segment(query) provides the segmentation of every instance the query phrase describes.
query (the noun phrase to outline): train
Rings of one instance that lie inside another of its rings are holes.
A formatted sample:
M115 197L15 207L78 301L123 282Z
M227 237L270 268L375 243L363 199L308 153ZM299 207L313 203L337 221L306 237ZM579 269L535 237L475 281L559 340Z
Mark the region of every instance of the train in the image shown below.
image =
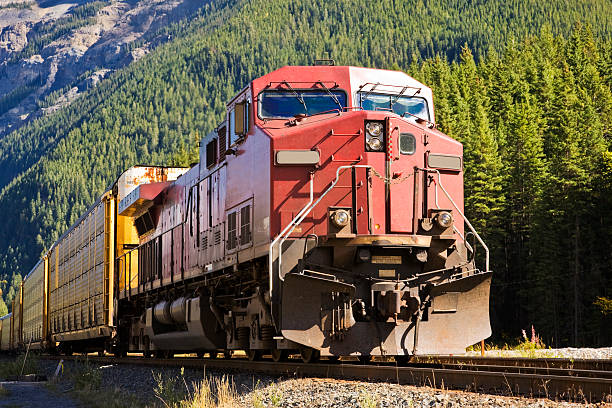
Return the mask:
M200 141L198 162L189 167L135 166L125 171L45 253L23 281L13 301L10 314L0 318L0 351L27 349L64 353L141 353L146 357L168 357L184 352L215 358L242 350L253 361L269 355L276 362L298 354L305 363L351 355L366 361L374 356L393 357L401 363L416 355L465 353L465 348L490 336L489 301L491 278L488 247L464 215L463 145L436 129L432 89L402 72L360 67L317 64L310 66L285 66L253 80L229 101L223 121Z

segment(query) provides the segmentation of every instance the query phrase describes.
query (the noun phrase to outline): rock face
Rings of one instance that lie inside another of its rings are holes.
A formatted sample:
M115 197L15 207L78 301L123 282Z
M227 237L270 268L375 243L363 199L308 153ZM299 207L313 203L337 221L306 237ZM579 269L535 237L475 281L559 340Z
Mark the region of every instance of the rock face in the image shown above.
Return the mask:
M11 54L21 51L27 43L27 35L31 25L31 23L21 22L14 25L3 27L0 31L0 59L6 59Z
M107 0L94 2L79 0L58 4L54 1L33 0L11 1L0 0L0 137L37 117L54 112L69 104L83 92L97 85L112 72L141 58L153 47L167 40L162 36L155 35L159 29L168 24L190 15L209 1L193 0L131 0L127 1ZM40 104L51 93L59 90L52 99ZM140 40L138 48L129 46L135 40ZM83 9L89 13L83 18ZM94 71L85 78L84 73ZM10 104L2 103L9 100Z

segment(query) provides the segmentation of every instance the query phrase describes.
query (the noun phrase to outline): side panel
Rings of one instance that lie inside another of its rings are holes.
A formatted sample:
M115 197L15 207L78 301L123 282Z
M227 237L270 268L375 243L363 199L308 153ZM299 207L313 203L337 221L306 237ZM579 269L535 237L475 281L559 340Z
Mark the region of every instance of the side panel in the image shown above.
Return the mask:
M23 283L23 339L25 346L31 342L34 348L38 348L44 337L43 325L44 319L43 320L45 305L45 274L46 258L43 258L35 267L26 278Z
M108 326L112 325L113 288L114 258L114 221L115 199L107 194L66 234L53 246L49 260L49 309L50 333L53 341L66 341L105 336L111 334Z
M455 227L461 236L464 234L464 224L463 220L456 210L451 202L442 190L442 187L447 191L461 211L464 212L464 196L463 169L457 171L442 169L438 169L442 186L438 184L438 173L430 173L435 182L429 183L427 190L427 209L439 208L452 210L455 220ZM448 157L455 157L463 159L463 149L462 145L445 135L437 133L431 136L425 154L425 160L427 163L427 156L431 154L437 154L444 155ZM438 198L438 202L436 206L436 195ZM456 237L461 241L461 237Z
M0 342L0 349L4 351L10 350L9 349L11 341L11 314L7 315L0 321L1 325Z
M22 299L23 295L22 288L21 284L20 287L17 291L15 298L13 302L12 314L12 348L20 348L22 341L22 326L23 322L22 309Z

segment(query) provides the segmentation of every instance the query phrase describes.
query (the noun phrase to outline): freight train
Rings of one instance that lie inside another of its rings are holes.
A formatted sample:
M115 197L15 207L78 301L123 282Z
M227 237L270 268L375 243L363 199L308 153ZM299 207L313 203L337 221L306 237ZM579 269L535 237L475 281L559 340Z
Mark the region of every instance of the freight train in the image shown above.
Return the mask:
M275 362L299 354L306 363L320 358L394 356L399 363L413 355L459 353L490 335L489 311L490 271L487 247L464 215L462 145L436 129L432 90L403 72L344 66L286 66L256 79L229 101L224 121L201 141L199 162L188 168L134 166L122 174L68 231L57 240L25 278L8 314L0 319L0 350L31 348L66 353L84 352L141 353L146 357L190 353L212 358L243 349L252 361L270 354ZM480 246L482 256L475 260L476 246Z

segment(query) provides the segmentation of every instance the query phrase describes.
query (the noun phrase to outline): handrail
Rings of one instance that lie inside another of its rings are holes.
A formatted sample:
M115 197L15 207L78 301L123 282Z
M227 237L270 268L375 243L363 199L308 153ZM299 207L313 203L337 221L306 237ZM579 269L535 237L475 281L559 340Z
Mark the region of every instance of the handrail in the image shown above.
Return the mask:
M313 184L314 176L311 174L310 189L310 199L306 206L302 209L274 240L270 246L269 255L270 294L272 294L273 259L273 253L274 247L278 242L279 246L278 267L278 274L280 281L284 280L281 275L282 269L282 245L295 229L304 219L334 187L335 187L339 180L340 171L352 168L373 168L369 165L345 165L343 166L339 166L336 170L336 177L332 183L321 195L317 200L313 202L314 193L313 190Z
M314 193L313 188L314 178L314 174L311 174L309 183L310 187L310 196L309 201L287 226L281 232L273 241L270 245L269 254L269 289L270 297L272 297L273 279L273 251L274 247L281 238L288 230L293 224L297 218L301 216L303 212L307 210L314 200ZM279 247L279 270L280 272L280 267L282 243ZM294 230L292 229L289 234Z
M482 246L485 251L485 265L486 271L489 271L489 250L487 246L462 211L458 207L454 201L444 187L441 182L441 175L438 169L418 169L428 172L432 172L438 174L438 180L436 184L440 186L440 187L456 210L462 217L465 223L466 224ZM435 202L439 209L439 206L437 200L437 188L435 194ZM463 235L459 233L462 238L467 243L463 237Z
M453 229L461 238L464 242L469 251L474 252L473 248L472 247L469 243L464 235L453 225ZM440 209L440 207L438 201L438 192L437 187L434 191L434 202L436 206L436 208ZM426 169L420 169L418 170L423 170L427 172L433 172L438 170ZM439 182L436 184L440 184Z

